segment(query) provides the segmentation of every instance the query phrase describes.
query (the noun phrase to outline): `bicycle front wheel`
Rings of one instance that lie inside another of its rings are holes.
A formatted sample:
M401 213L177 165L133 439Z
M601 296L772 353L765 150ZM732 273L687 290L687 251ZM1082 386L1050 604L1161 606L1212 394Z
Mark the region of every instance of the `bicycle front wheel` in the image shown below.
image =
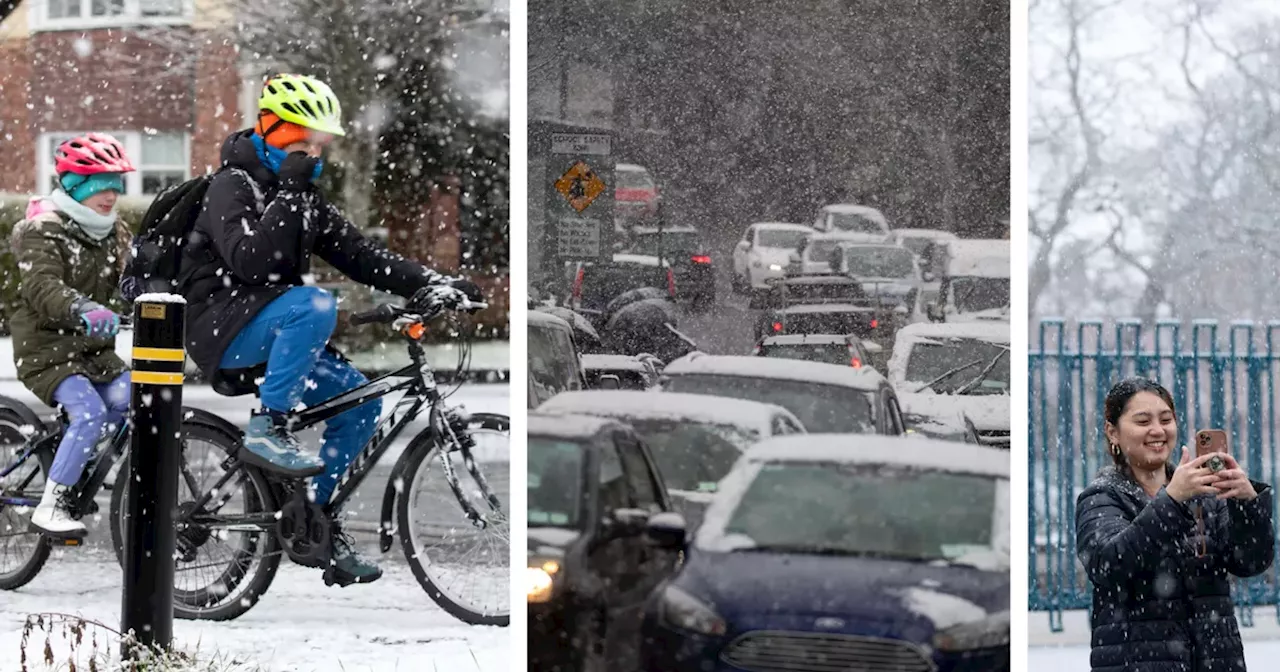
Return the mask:
M0 473L9 472L0 479L0 590L12 590L22 587L35 578L50 556L51 547L41 534L29 528L31 516L43 493L52 456L49 452L40 451L29 456L19 465L29 446L28 438L44 429L31 425L30 418L35 415L23 407L12 406L6 401L0 401Z
M448 613L469 624L508 626L510 613L510 538L508 510L510 487L510 423L508 417L494 414L474 414L467 427L476 447L467 449L450 445L448 437L438 437L428 428L411 441L397 503L399 530L403 549L412 572L429 596ZM467 515L468 506L483 524L476 525Z

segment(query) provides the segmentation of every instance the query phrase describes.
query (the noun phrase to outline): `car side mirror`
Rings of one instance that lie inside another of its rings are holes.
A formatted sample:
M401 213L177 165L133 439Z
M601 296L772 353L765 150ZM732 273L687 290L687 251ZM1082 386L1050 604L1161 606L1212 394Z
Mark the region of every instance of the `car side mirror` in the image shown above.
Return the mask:
M615 374L603 374L599 377L598 386L599 389L607 389L614 390L622 388L619 376Z
M650 543L657 547L670 550L682 550L685 546L687 534L687 523L681 514L673 512L663 512L652 515L648 520L646 527L646 536Z
M926 282L932 282L936 279L936 275L934 274L932 270L923 270L921 274L922 280Z
M944 321L944 313L943 308L940 304L934 303L928 305L927 314L930 320L934 322L940 322Z
M742 240L738 242L736 247L742 250L746 250L751 247L751 243L746 240Z
M650 516L648 512L642 509L625 508L614 510L605 514L602 523L605 539L615 539L636 536L642 533L645 529Z

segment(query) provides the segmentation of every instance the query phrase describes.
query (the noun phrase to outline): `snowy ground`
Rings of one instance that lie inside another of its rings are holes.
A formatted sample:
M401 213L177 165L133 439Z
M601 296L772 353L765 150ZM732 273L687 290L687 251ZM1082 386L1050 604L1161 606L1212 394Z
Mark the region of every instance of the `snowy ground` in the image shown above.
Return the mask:
M1076 611L1064 613L1064 631L1059 633L1050 632L1047 613L1029 612L1028 644L1028 669L1038 672L1078 672L1089 669L1089 641L1090 635L1087 612ZM1263 607L1254 610L1254 627L1241 627L1247 665L1252 670L1274 669L1276 660L1280 657L1280 623L1275 608Z
M386 575L371 585L325 588L318 571L283 562L274 583L261 602L239 619L225 623L174 621L175 646L218 653L272 672L367 672L435 670L509 670L509 629L467 626L441 610L427 597L404 562L398 542L389 554L379 556L372 531L376 529L380 500L395 454L388 454L357 492L348 507L358 524L352 525L364 553L381 564ZM80 614L118 628L121 602L121 572L110 549L110 536L104 514L87 523L90 535L84 549L57 550L38 578L18 591L0 593L0 671L16 670L22 629L27 614L46 612ZM202 386L184 386L184 405L201 407L243 426L256 401L253 397L225 398ZM508 385L464 385L448 401L472 411L510 413ZM15 381L0 381L0 394L21 399L39 410L44 408ZM504 472L494 485L505 488L510 476ZM105 512L109 492L98 496ZM398 452L408 441L402 439L391 451ZM28 657L41 653L39 648L28 651Z

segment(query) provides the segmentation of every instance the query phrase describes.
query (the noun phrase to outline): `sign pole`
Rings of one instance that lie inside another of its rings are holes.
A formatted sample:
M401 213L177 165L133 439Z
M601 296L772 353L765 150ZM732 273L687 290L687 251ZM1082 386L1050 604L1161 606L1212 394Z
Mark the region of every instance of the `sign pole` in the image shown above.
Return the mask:
M128 464L130 475L125 508L124 535L124 572L121 631L134 637L137 645L122 644L122 658L134 659L139 649L167 649L171 646L173 613L173 583L175 564L175 512L177 508L181 437L185 301L176 295L146 294L135 301L132 361L131 442Z

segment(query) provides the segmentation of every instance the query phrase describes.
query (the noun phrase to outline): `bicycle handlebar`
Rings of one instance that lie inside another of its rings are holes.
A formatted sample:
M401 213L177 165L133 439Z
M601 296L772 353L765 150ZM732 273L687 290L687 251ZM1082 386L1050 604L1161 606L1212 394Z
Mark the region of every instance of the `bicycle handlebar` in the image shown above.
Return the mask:
M354 326L377 323L389 323L400 317L415 316L423 322L429 321L444 312L447 308L443 307L431 314L417 315L406 308L400 308L390 304L382 304L371 310L353 314L350 318L350 324ZM463 297L460 303L452 309L459 310L481 310L488 307L487 302L473 302Z

